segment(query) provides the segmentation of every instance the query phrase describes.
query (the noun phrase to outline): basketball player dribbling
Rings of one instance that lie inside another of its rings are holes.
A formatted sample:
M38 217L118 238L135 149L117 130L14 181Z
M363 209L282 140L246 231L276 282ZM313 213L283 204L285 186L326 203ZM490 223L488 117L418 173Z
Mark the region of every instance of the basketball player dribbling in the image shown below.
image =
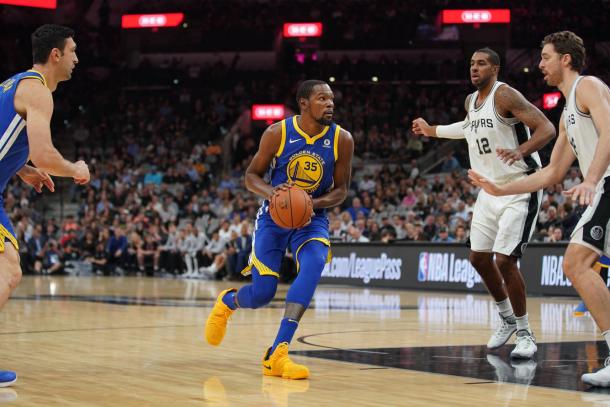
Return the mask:
M561 31L546 36L542 43L540 68L548 85L557 86L567 100L559 124L559 136L553 149L549 165L535 174L511 183L500 185L476 172L470 170L469 175L473 184L482 187L487 193L497 196L525 193L562 182L573 163L577 158L584 181L563 192L574 201L587 207L573 233L564 256L563 270L586 305L599 328L606 342L610 348L610 291L593 267L602 254L610 255L610 91L605 83L596 77L579 75L584 68L586 53L582 39L571 31ZM582 382L593 386L610 387L610 356L603 368L594 373L587 373L582 376Z
M300 110L300 115L286 119L267 128L262 137L259 148L245 173L245 184L248 189L265 199L257 215L249 264L253 282L238 289L231 288L221 292L208 318L205 330L206 340L212 345L219 345L224 338L228 319L239 308L259 308L269 303L275 297L281 263L287 247L291 249L296 263L298 275L287 292L285 312L276 339L263 358L263 374L267 376L278 376L288 379L306 379L309 375L309 368L291 361L288 356L288 348L302 316L309 305L329 255L329 225L324 209L337 206L345 200L349 186L354 143L351 134L333 122L334 96L330 86L323 81L307 80L299 86L296 97ZM309 224L299 229L284 229L274 223L269 213L269 201L279 188L284 188L289 183L300 187L312 196L314 213ZM262 179L269 170L270 184Z
M26 183L32 185L38 192L42 191L43 186L54 192L54 185L50 176L71 177L78 184L86 184L90 177L88 167L84 161L72 163L64 159L52 144L50 125L53 108L52 92L56 90L58 83L70 79L74 68L78 61L75 50L74 33L70 28L54 25L42 25L32 35L33 68L13 76L0 84L0 308L6 303L11 293L21 280L21 272L18 245L13 228L4 209L3 194L9 180L16 174ZM17 377L13 371L0 371L0 387L8 386L16 381ZM26 165L30 159L34 166Z
M423 119L419 118L413 121L413 133L431 137L467 139L471 167L499 183L506 183L523 177L541 167L538 151L555 136L555 129L545 116L516 90L498 80L500 58L496 52L486 47L473 53L470 64L471 81L478 91L466 97L465 106L467 114L466 120L446 126L431 126ZM533 357L537 349L535 339L529 324L526 303L525 283L518 266L518 261L534 230L543 192L539 190L532 193L514 194L509 197L498 198L481 191L477 197L472 220L470 240L471 246L470 261L480 275L495 301L501 318L500 324L487 343L488 349L495 349L506 343L515 332L517 336L515 348L511 351L511 357L527 359ZM534 131L530 138L529 127Z

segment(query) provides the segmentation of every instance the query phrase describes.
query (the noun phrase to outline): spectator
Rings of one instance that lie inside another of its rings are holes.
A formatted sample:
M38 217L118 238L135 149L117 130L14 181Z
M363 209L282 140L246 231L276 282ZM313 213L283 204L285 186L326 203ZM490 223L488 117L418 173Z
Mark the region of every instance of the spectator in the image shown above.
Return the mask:
M352 221L356 221L358 213L363 213L364 217L368 217L369 211L370 210L364 207L363 208L360 198L356 197L352 199L352 205L351 207L347 209L347 211L351 217Z
M370 241L367 237L363 236L361 230L353 226L350 226L348 230L348 234L347 241L353 243L365 243Z
M63 271L64 265L61 260L62 254L59 249L57 241L52 240L47 243L47 247L44 252L43 271L44 274L48 274L59 273Z
M442 226L438 229L438 234L431 240L434 242L451 243L455 242L455 239L449 235L448 227Z
M121 273L123 272L127 262L128 256L128 251L129 243L127 238L125 235L125 230L123 226L115 227L114 233L108 241L107 247L109 271L112 273L116 272Z

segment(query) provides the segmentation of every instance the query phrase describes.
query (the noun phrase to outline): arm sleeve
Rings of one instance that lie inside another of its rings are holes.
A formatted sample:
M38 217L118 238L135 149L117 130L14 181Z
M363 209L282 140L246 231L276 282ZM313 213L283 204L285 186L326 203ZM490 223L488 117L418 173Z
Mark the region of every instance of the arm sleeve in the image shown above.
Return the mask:
M461 122L456 122L449 125L438 125L436 128L436 134L438 138L457 139L464 139L465 137L464 130L466 123L465 121L459 121Z

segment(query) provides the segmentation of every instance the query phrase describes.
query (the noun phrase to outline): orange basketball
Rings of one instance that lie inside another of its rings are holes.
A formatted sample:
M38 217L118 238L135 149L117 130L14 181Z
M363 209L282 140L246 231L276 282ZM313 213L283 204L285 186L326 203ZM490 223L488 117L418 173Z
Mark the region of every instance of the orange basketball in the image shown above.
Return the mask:
M269 210L270 214L273 220L278 226L289 229L300 228L310 221L313 206L311 197L303 190L296 186L292 186L285 190L280 190L270 199Z

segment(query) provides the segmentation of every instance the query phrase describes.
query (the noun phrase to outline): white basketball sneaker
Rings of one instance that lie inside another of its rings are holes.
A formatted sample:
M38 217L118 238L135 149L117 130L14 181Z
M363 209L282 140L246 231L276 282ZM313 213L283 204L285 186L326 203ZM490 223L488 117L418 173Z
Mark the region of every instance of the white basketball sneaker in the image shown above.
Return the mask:
M594 373L588 373L582 375L581 379L584 383L592 386L603 387L610 387L610 356L605 361L604 365L605 367L601 369Z
M532 332L528 330L521 330L517 332L516 346L511 353L511 357L514 358L529 359L533 357L537 350L537 346L535 340L535 338Z
M500 324L494 332L489 340L487 344L487 349L495 349L505 344L509 340L513 333L515 333L517 329L516 323L508 323L504 317L500 316Z

